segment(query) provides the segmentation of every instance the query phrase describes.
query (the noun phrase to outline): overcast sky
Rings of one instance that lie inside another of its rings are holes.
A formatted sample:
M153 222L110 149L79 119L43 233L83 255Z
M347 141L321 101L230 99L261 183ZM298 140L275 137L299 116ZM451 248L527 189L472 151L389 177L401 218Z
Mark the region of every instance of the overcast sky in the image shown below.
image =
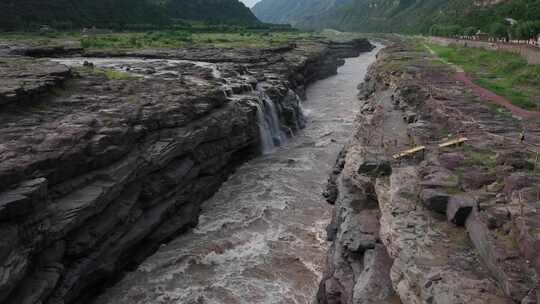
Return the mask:
M241 0L239 1L243 2L246 6L251 7L260 0Z

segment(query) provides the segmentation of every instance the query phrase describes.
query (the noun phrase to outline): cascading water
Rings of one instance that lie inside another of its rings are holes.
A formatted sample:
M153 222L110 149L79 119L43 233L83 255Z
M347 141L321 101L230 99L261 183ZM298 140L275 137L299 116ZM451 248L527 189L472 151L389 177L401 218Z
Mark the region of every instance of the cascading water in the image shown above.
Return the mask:
M264 155L273 151L277 147L283 145L286 141L287 137L281 128L281 124L279 119L276 105L263 89L259 88L258 87L259 97L257 108L257 112L259 128L261 140L261 149Z
M275 149L275 145L271 129L266 118L264 107L264 104L257 104L257 116L259 128L261 144L261 149L264 155L265 154L269 153Z
M297 126L298 129L302 129L305 127L306 123L306 114L302 105L302 103L301 98L297 95L299 94L294 93L295 98L297 102L298 112L298 118L296 122Z

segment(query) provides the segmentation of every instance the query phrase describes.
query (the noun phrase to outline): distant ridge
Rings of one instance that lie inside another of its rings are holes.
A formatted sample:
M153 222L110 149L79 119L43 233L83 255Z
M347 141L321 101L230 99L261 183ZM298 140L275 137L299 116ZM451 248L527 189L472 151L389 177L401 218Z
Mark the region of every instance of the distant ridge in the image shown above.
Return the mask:
M407 32L411 33L426 32L435 24L458 26L462 28L469 27L488 32L496 25L507 24L506 18L511 18L521 22L538 20L540 13L540 0L534 0L371 0L262 0L251 9L262 22L289 23L298 28L308 30L319 30L330 28L342 31L384 32Z
M319 16L332 10L342 5L349 4L352 0L262 0L255 5L252 9L254 13L261 21L271 23L288 23L293 25L297 25L312 17Z

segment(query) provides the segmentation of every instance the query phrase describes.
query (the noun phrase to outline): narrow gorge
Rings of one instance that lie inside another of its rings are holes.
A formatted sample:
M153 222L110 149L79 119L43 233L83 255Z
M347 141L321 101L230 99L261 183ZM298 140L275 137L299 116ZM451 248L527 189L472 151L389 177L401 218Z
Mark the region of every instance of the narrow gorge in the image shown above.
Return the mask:
M373 48L365 39L329 39L321 37L275 48L253 49L190 48L171 50L109 51L38 47L21 44L4 45L1 49L3 87L1 92L0 199L3 238L0 248L3 258L0 283L0 301L7 303L77 303L93 301L95 294L128 273L118 284L95 301L100 302L174 302L180 297L195 302L214 297L226 302L239 286L253 289L251 301L273 298L261 295L261 289L303 304L316 293L322 270L321 260L325 252L323 229L329 219L327 206L321 205L320 188L343 141L349 135L356 84L363 78L363 72L373 55L349 64L346 79L332 78L321 88L305 89L315 81L333 75L346 57L354 57ZM206 280L233 278L247 269L245 262L262 257L259 267L250 265L254 282L234 280L234 286L216 285L212 291L200 293ZM171 262L177 265L172 271L194 270L180 282L174 273L160 275ZM141 295L133 282L142 271L149 284ZM184 287L185 293L167 289L169 279ZM279 267L285 272L279 278L263 277ZM292 245L302 257L286 253ZM296 295L284 295L285 288L298 291ZM301 100L307 97L306 110L302 113ZM314 127L301 132L306 122ZM172 261L166 255L174 251Z
M240 166L211 199L203 203L198 225L193 231L182 235L160 249L114 287L108 290L95 303L152 303L161 301L175 303L313 303L324 268L327 247L326 228L330 219L330 209L321 195L336 156L345 142L349 138L357 106L356 89L359 79L363 79L368 65L374 61L376 50L345 61L345 65L338 70L338 74L308 86L303 107L307 127L288 140L286 144L261 157L256 158ZM273 136L277 145L283 136ZM267 120L271 126L273 118L271 114Z

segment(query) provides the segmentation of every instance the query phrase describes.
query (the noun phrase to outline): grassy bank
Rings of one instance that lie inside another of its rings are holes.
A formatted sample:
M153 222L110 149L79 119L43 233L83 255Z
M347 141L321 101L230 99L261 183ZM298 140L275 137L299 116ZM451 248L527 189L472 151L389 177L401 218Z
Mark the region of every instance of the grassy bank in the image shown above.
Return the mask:
M279 45L291 41L308 37L313 35L309 33L291 32L265 32L249 31L227 32L222 33L212 32L196 32L182 31L165 30L161 31L104 33L100 34L82 34L78 32L59 32L43 34L35 33L4 33L0 34L0 42L22 42L45 45L63 44L69 42L78 44L82 47L87 49L100 48L173 48L184 47L192 45L211 45L221 47L269 47Z
M479 48L468 48L453 46L443 46L431 44L428 46L443 59L461 67L472 78L473 82L497 94L506 98L515 105L528 110L537 110L540 99L540 66L536 65L529 65L523 58L516 54L501 51L487 50Z

